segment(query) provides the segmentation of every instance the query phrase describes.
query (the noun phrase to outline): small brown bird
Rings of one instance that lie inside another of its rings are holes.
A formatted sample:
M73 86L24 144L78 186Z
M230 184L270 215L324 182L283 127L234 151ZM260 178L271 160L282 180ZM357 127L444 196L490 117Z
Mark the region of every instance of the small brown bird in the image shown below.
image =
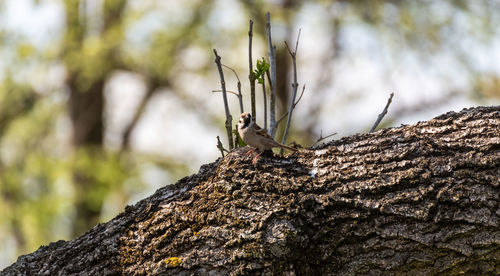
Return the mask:
M250 146L256 148L259 153L254 159L253 164L261 154L266 150L270 150L275 147L283 148L292 151L297 151L297 149L293 148L287 146L277 142L261 128L257 124L252 121L252 115L247 112L241 114L239 119L238 126L238 131L240 136L245 143Z

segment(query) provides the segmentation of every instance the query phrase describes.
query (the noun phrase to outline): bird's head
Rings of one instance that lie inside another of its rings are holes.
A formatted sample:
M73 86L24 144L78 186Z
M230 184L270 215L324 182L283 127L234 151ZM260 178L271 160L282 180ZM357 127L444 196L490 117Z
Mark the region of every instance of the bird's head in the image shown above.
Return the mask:
M240 116L238 124L239 129L244 129L251 125L250 124L252 120L252 115L250 113L247 112L243 113Z

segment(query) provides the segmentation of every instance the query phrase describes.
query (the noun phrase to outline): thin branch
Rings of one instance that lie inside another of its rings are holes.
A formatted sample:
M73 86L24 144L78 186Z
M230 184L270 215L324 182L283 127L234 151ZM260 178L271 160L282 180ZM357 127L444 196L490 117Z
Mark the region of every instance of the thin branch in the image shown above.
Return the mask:
M296 42L295 49L294 53L296 54L298 47L300 37L301 31L300 27L299 30Z
M391 104L394 93L391 93L386 105L382 112L382 113L379 114L377 119L372 127L369 132L373 132L377 127L383 118L386 114L389 106Z
M288 116L287 121L282 139L282 144L285 144L289 129L291 124L291 120L293 113L294 105L297 92L298 85L297 80L297 76L296 59L298 43L300 36L301 31L299 28L296 45L294 52L291 52L291 51L286 42L285 40L285 43L292 58L293 66L293 78L294 82L292 84L292 93L289 105L288 112Z
M156 81L151 79L147 83L147 89L146 93L139 104L139 105L135 111L134 115L132 119L127 126L124 131L121 145L120 153L122 153L129 148L130 141L130 137L138 122L145 110L148 103L157 90L161 85L160 81ZM165 84L168 85L168 83Z
M239 97L238 93L231 90L226 90L226 92L234 95L237 97ZM215 93L222 92L222 90L220 89L216 90L213 90L210 92Z
M240 114L243 113L244 113L243 101L242 99L241 86L241 82L238 80L237 86L238 90L238 97L240 108Z
M241 83L238 75L234 69L226 65L223 64L221 65L231 70L235 75L238 81L237 86L238 90L238 94L237 95L239 100L240 108L240 113L243 113L244 111L242 98L241 87Z
M217 147L221 153L222 157L224 157L224 152L228 152L229 154L229 151L224 148L219 136L217 136Z
M217 53L216 49L213 49L215 56L215 62L217 66L219 73L221 82L221 86L223 97L225 111L226 119L225 125L227 133L229 146L229 147L231 151L234 147L232 136L232 118L230 113L227 99L227 95L225 85L224 76L221 63L221 58Z
M269 87L272 87L273 83L272 85L270 73L269 68L267 71L266 69L266 74L269 85Z
M320 136L316 142L311 146L313 146L322 141L332 136L338 134L335 132L333 133L324 137L322 135L322 128L320 131Z
M256 107L255 86L255 82L256 78L253 71L252 54L252 49L253 27L253 22L251 19L249 22L249 30L248 34L249 38L249 79L250 83L251 103L251 108L252 118L255 123L256 117Z
M235 123L233 132L234 138L235 148L240 147L240 145L241 139L237 130L238 128L238 124L236 124Z
M266 29L268 44L269 51L268 53L270 64L271 77L270 86L271 93L270 100L270 127L267 133L274 138L276 131L277 127L277 123L275 119L276 93L276 48L272 45L271 30L270 18L270 14L268 11L266 14Z
M134 114L133 118L127 126L123 134L122 142L120 151L122 152L129 148L130 141L130 137L132 133L133 130L137 124L144 111L147 104L151 98L155 91L155 90L151 89L150 90L146 92L145 96L142 99Z
M267 99L266 94L265 79L266 78L262 77L262 89L263 95L264 113L264 130L267 130Z
M303 88L301 94L299 97L299 98L294 104L293 108L295 108L295 107L300 101L304 93L305 89L305 85L304 83ZM288 111L287 111L277 120L277 124L278 124L288 115Z

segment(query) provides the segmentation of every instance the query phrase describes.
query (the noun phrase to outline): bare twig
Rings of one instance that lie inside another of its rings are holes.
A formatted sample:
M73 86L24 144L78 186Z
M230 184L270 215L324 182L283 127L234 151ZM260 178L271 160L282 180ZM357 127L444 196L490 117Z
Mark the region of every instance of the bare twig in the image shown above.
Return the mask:
M241 83L238 78L237 89L238 87L238 96L240 108L240 114L244 112L243 102L242 98L241 87Z
M237 97L239 97L238 93L231 90L226 90L226 92L234 95ZM210 92L215 93L222 92L222 90L220 89L216 90L213 90Z
M235 124L234 126L233 135L234 133L235 148L240 147L240 145L241 139L237 130L238 128L238 124Z
M235 75L238 81L237 86L238 90L238 94L237 95L239 100L240 108L240 113L243 113L244 111L242 98L241 87L241 83L238 75L234 69L226 65L223 64L221 65L231 70ZM228 92L230 92L229 90Z
M268 11L266 14L266 29L268 44L269 51L268 53L270 64L271 77L270 86L271 95L270 98L270 127L267 133L274 138L276 131L277 127L277 123L275 119L276 93L276 48L272 45L271 30L270 18L270 14Z
M338 134L335 132L333 133L324 137L322 135L322 130L320 130L320 136L316 142L311 146L313 146L322 141L332 136Z
M301 30L299 27L299 30L296 42L294 54L296 54L298 47L299 40L300 38Z
M224 152L230 152L224 148L219 136L217 136L217 147L221 153L222 157L224 157Z
M301 94L297 100L294 104L293 108L295 108L295 107L300 101L304 93L305 89L305 85L303 85L303 88ZM278 124L288 115L288 111L287 111L277 120L277 124Z
M271 78L269 70L270 69L266 70L266 75L269 85L269 87L273 87L271 86L273 85L271 81Z
M249 22L249 30L248 34L249 38L249 79L250 83L251 103L251 108L252 118L255 123L256 117L256 107L255 86L255 82L256 78L253 71L252 54L252 49L253 27L253 22L251 19Z
M262 77L262 89L263 95L264 113L264 129L267 130L267 101L266 92L265 83L265 79L266 78Z
M147 88L146 94L145 94L136 110L132 119L129 123L125 129L123 136L120 152L121 153L128 149L130 145L129 146L130 141L130 137L138 122L142 116L145 110L147 105L154 94L156 92L159 85L153 79L149 84Z
M216 49L213 49L215 56L215 62L217 66L219 73L221 82L221 86L223 97L226 119L225 125L227 133L229 146L229 147L231 151L234 147L232 136L232 118L230 113L228 104L227 99L227 95L225 85L224 76L221 63L221 58L217 53Z
M377 119L372 127L369 132L373 132L377 127L383 118L386 114L389 106L391 104L394 93L391 93L386 105L382 112L382 113L379 114Z
M292 93L288 109L288 116L287 121L282 139L282 144L285 144L287 136L291 122L291 117L292 119L294 105L298 86L297 79L296 58L298 43L300 36L301 31L300 28L298 33L295 50L292 52L285 40L285 43L292 58L293 66L293 75L294 81L292 84Z

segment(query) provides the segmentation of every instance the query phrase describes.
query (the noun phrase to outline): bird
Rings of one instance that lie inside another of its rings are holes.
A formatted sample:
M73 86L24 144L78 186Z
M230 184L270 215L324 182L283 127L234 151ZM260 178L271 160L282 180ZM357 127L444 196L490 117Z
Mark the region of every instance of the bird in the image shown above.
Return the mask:
M252 120L252 116L249 112L245 112L240 115L238 123L238 132L243 141L248 145L256 149L259 153L254 159L252 163L256 164L255 163L258 157L266 150L270 150L273 148L277 147L285 149L292 151L297 151L297 149L287 146L277 142Z

